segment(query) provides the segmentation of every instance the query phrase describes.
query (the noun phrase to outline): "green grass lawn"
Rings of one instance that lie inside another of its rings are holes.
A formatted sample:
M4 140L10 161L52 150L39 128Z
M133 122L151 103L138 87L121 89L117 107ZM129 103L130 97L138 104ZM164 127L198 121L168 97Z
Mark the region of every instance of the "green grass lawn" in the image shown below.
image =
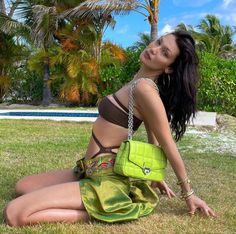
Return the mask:
M210 233L214 234L223 233L236 233L236 154L236 119L225 119L221 122L221 126L218 130L212 131L208 129L190 128L183 139L177 144L185 162L195 192L209 204L216 211L218 218L206 218L199 214L189 218L187 208L184 202L177 198L169 200L164 196L160 196L160 202L156 209L154 214L129 223L117 224L106 224L95 222L85 224L81 223L71 224L66 224L62 223L38 225L30 227L18 228L12 228L6 225L2 222L0 226L0 233L18 234L22 233L33 234L39 233L66 234L74 233L78 234L93 233L168 233ZM76 160L82 157L85 152L91 131L91 123L65 122L42 121L28 120L0 120L0 174L1 178L0 183L1 187L0 194L0 208L2 212L4 207L14 196L14 186L17 180L26 175L48 171L54 169L73 167ZM168 167L168 175L166 180L176 193L179 194L179 188L176 184L176 179L170 167ZM138 139L146 139L144 128L142 126L134 136ZM4 217L0 214L1 220Z

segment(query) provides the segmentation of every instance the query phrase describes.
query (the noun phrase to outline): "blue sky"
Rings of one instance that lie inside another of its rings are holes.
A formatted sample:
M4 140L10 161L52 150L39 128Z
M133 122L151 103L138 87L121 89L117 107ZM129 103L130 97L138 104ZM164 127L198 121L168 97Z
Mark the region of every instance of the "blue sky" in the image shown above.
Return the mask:
M182 22L188 25L196 26L207 14L213 14L217 16L220 20L223 25L227 25L236 26L236 0L160 0L159 11L159 20L158 27L159 35L169 32L175 28L175 26ZM139 39L138 33L150 33L150 26L148 22L143 15L132 11L129 15L123 15L119 16L115 15L116 25L114 30L108 28L105 33L104 40L110 40L115 43L123 47L126 47L131 45ZM234 36L234 41L236 41L236 36Z

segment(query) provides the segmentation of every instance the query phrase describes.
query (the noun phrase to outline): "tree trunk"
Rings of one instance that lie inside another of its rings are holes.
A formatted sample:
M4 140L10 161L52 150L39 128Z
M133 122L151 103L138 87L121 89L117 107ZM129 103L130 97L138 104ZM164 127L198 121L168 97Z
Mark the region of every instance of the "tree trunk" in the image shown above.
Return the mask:
M6 11L5 4L4 0L0 0L0 13L6 14Z
M99 65L101 61L102 45L102 35L103 37L102 32L100 32L98 44L98 61Z
M48 106L51 102L51 96L50 79L50 72L49 63L49 59L48 57L44 59L44 71L43 88L43 98L42 105L44 106Z
M102 35L103 34L99 33L98 38L93 44L93 54L96 59L97 63L100 64L101 58L102 42Z
M157 26L157 22L153 22L155 23L151 23L151 33L150 31L151 37L151 41L153 41L157 39L157 31L158 33Z

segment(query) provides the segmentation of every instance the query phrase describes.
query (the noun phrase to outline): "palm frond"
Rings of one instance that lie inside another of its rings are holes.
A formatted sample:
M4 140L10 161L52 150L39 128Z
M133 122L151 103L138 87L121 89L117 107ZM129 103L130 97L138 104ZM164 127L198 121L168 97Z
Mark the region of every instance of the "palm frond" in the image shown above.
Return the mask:
M139 41L135 42L132 46L128 47L133 50L141 50L145 48L151 43L151 39L150 34L144 33L139 33L139 37L140 37Z
M80 70L79 66L80 67L81 60L80 57L79 57L75 55L73 55L75 56L71 55L68 62L67 70L69 77L74 78L76 78L78 75Z
M34 5L33 7L32 5L32 10L34 22L33 28L32 33L33 31L33 36L35 43L37 46L42 47L40 46L46 47L54 41L53 34L58 28L58 20L59 20L57 16L56 7L49 7L42 5Z
M80 66L81 70L84 75L84 76L89 77L92 82L93 79L93 82L95 77L95 81L98 75L98 66L97 62L95 58L91 58L87 60L82 62Z
M59 95L60 99L69 101L70 102L75 103L79 103L80 101L80 93L79 91L80 87L77 82L73 80L67 79L65 83L62 86Z
M74 84L73 84L70 89L71 90L68 90L67 96L67 100L71 102L78 103L80 100L80 94L78 85Z
M24 30L25 31L30 32L30 28L26 25L11 18L4 14L0 13L0 31L1 31L7 34L11 35L18 34L16 33Z
M35 53L31 56L30 57L28 61L28 64L27 64L30 71L34 71L38 73L38 74L42 74L43 72L43 62L46 56L47 57L48 57L48 53L44 52L46 51L42 49L40 49L35 52L37 53Z
M126 0L128 1L120 0L102 0L104 1L96 0L87 0L78 6L63 13L61 15L62 18L69 17L69 18L78 17L78 18L82 17L86 17L90 18L93 14L94 11L102 11L103 14L111 14L112 11L116 14L127 14L131 11L129 10L135 9L139 7L138 1L134 0Z
M105 42L103 46L103 50L109 50L111 55L114 59L119 61L122 62L126 60L127 56L124 50L120 47L116 45L115 44L108 41L106 42Z

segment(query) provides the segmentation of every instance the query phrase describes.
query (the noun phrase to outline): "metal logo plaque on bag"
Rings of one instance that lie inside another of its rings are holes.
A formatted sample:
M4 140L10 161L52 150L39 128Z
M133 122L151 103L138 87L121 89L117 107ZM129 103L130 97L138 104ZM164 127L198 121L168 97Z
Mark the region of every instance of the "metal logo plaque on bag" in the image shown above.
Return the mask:
M151 169L149 168L143 168L143 172L146 176L147 175L151 172Z

